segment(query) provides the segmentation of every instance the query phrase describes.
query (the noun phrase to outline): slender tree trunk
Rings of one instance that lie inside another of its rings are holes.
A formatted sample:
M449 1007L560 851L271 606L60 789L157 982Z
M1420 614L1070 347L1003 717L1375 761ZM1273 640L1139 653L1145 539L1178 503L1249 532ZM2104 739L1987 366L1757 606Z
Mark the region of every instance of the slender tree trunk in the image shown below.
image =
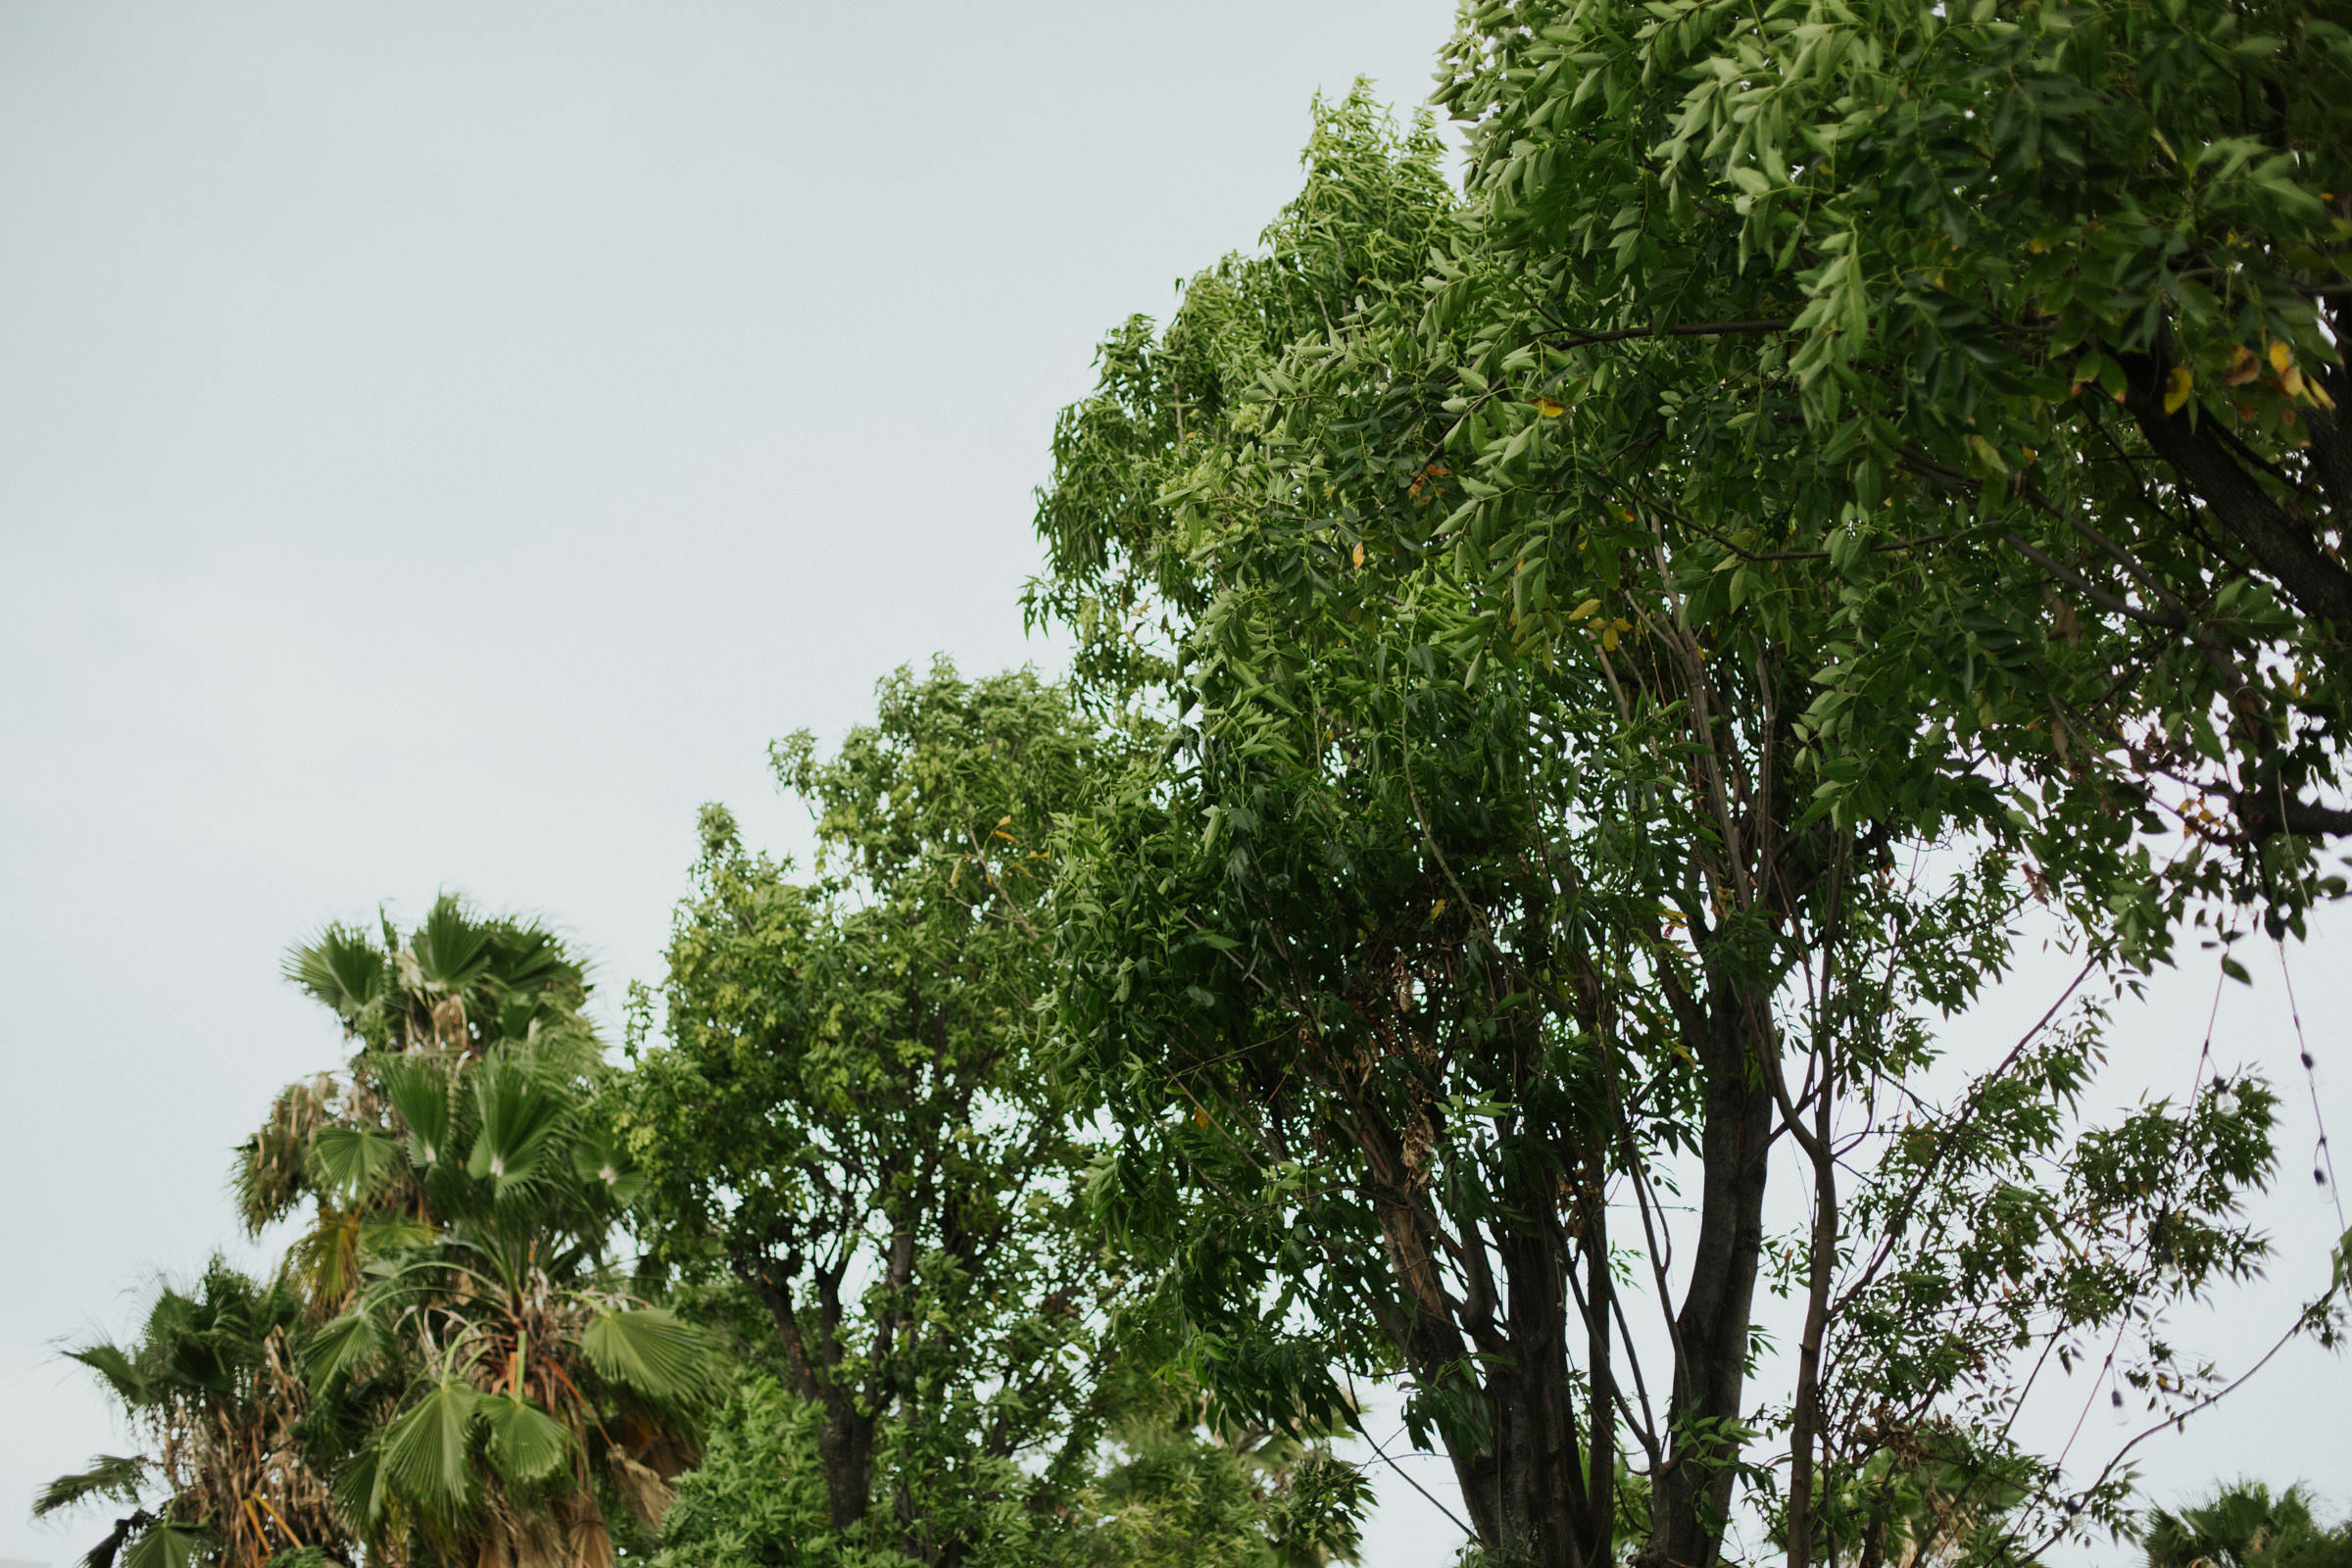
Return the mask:
M1815 1448L1822 1433L1820 1367L1839 1226L1831 1114L1834 1060L1825 1054L1822 1063L1823 1081L1815 1108L1815 1126L1807 1151L1814 1168L1816 1212L1810 1242L1807 1316L1802 1334L1790 1432L1790 1488L1788 1520L1787 1568L1809 1568L1811 1560Z
M1589 1274L1585 1295L1589 1397L1589 1470L1583 1537L1585 1560L1597 1568L1615 1561L1616 1399L1610 1328L1613 1282L1610 1270L1605 1205L1596 1181L1580 1199L1583 1221L1581 1243Z
M1729 1511L1740 1446L1724 1430L1740 1416L1752 1306L1763 1239L1762 1220L1774 1102L1758 1054L1770 1048L1768 1000L1718 988L1699 1054L1705 1082L1700 1153L1703 1170L1700 1215L1688 1289L1676 1320L1678 1348L1671 1411L1674 1430L1667 1463L1653 1485L1652 1557L1675 1568L1714 1568Z
M1540 1226L1505 1232L1494 1249L1500 1268L1499 1333L1474 1372L1489 1423L1484 1443L1441 1429L1473 1531L1482 1544L1535 1568L1604 1568L1591 1552L1592 1501L1588 1489L1580 1393L1569 1380L1567 1270L1575 1260L1565 1229ZM1398 1340L1408 1361L1426 1381L1465 1372L1457 1330L1423 1334L1419 1319ZM1556 1196L1517 1195L1536 1213Z

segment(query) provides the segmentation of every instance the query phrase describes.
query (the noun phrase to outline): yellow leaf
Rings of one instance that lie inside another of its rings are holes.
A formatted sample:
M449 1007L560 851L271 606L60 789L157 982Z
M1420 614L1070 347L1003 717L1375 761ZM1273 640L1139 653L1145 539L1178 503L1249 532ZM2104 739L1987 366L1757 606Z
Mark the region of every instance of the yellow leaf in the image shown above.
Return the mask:
M1429 918L1433 921L1443 913L1447 904L1446 899L1441 898L1434 902L1431 909Z
M2275 341L2270 345L2269 354L2270 363L2274 370L2283 375L2292 364L2292 354L2289 345L2283 341Z
M2302 396L2306 386L2305 379L2299 369L2290 366L2282 374L2280 383L2283 391L2290 397Z
M1595 597L1582 603L1570 612L1568 618L1572 622L1586 618L1595 612L1600 608L1600 601Z
M1001 818L997 826L1000 828L1009 825L1012 820L1012 816L1009 813Z
M1533 403L1541 416L1544 417L1560 417L1567 410L1563 404L1547 396L1539 396Z
M1210 1124L1210 1118L1203 1107L1196 1106L1193 1115L1196 1126L1201 1128L1207 1128Z
M1365 559L1365 552L1363 544L1359 541L1353 546L1352 555L1353 564L1360 567L1363 564Z
M2030 239L2028 248L2031 253L2037 255L2044 253L2047 248L2044 240L2037 235Z
M1604 651L1614 651L1618 645L1619 639L1618 630L1614 624L1603 628L1602 639L1602 646Z
M2175 367L2170 374L2163 402L2163 410L2168 416L2178 412L2189 399L2194 385L2193 374L2186 366Z

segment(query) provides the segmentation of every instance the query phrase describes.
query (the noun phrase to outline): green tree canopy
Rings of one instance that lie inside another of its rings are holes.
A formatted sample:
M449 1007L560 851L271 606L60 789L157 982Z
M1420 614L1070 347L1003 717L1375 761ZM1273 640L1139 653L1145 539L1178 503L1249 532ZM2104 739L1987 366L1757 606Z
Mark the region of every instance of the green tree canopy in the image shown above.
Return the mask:
M1588 274L1517 247L1487 186L1466 209L1444 198L1428 137L1387 128L1361 95L1322 111L1303 195L1267 233L1269 258L1205 272L1153 352L1133 322L1105 346L1102 390L1062 420L1056 483L1039 510L1054 573L1031 597L1103 639L1102 605L1165 605L1165 657L1099 660L1088 677L1105 705L1164 693L1178 721L1166 754L1074 824L1063 892L1064 1015L1121 1108L1124 1142L1103 1198L1128 1237L1164 1260L1218 1395L1272 1412L1333 1405L1332 1367L1409 1376L1417 1427L1446 1446L1482 1543L1550 1564L1614 1556L1619 1445L1638 1461L1660 1560L1713 1561L1740 1479L1763 1486L1785 1436L1791 1557L1805 1559L1814 1496L1886 1447L1930 1434L2003 1487L2050 1478L2004 1449L2017 1344L2071 1356L2088 1334L2251 1266L2261 1247L2233 1214L2239 1191L2268 1177L2270 1096L2250 1083L2227 1115L2196 1096L2093 1131L2074 1111L2098 1055L2095 1008L2063 1017L1930 1102L1919 1087L1940 1054L1935 1026L2005 971L2018 920L2040 899L2098 961L2162 951L2172 907L2113 773L2075 780L1978 702L1994 647L1938 579L1850 580L1851 551L1750 564L1716 514L1771 495L1796 470L1727 448L1670 448L1642 420L1669 418L1676 388L1600 377L1587 425L1542 340ZM1808 1303L1790 1389L1750 1394L1756 1292L1773 1263ZM1910 686L1826 701L1836 665L1934 622L1959 640L1904 664ZM1776 1142L1794 1149L1814 1216L1806 1234L1768 1250L1763 1218ZM2020 1516L2016 1531L2120 1517L2114 1479ZM1602 482L1620 458L1658 487L1713 486L1666 507ZM2061 636L2016 656L2068 679L2100 679ZM1309 330L1282 343L1292 279L1325 279ZM1646 1366L1624 1315L1655 1308L1672 1356ZM2151 1333L2135 1382L2179 1391L2170 1349ZM1434 259L1373 240L1402 232L1435 240ZM1795 489L1769 504L1820 521L1815 499ZM1905 1136L1873 1130L1899 1103ZM1629 1286L1616 1249L1639 1240Z
M943 662L922 678L904 671L883 684L877 715L825 758L805 732L775 748L778 779L811 805L820 858L811 882L744 848L727 812L706 808L697 895L680 911L669 955L666 1043L643 1053L629 1081L630 1149L648 1174L659 1256L689 1274L723 1269L764 1304L824 1482L828 1551L892 1553L929 1565L980 1560L1069 1500L1086 1479L1123 1370L1106 1331L1118 1281L1076 1210L1088 1161L1078 1106L1060 1094L1043 1013L1058 866L1048 849L1056 819L1086 799L1107 747L1074 717L1061 692L1023 672L965 681Z

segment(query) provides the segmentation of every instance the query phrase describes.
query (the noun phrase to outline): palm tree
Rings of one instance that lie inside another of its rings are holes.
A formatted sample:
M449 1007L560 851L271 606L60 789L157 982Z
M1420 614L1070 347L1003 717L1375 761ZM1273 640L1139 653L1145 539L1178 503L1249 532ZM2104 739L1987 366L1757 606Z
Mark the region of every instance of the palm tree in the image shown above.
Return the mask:
M443 895L406 939L380 915L378 936L352 925L332 924L286 955L285 976L332 1011L357 1051L341 1074L323 1074L286 1087L261 1129L241 1148L233 1176L247 1232L254 1234L312 1200L315 1221L297 1255L321 1312L338 1309L356 1284L368 1222L397 1216L430 1224L430 1184L382 1180L405 1174L388 1152L404 1129L395 1125L384 1073L415 1057L432 1060L444 1077L503 1044L529 1044L540 1057L593 1078L601 1069L601 1048L582 1010L590 991L583 968L543 925L514 917L477 917L455 896ZM429 1143L415 1167L426 1179L436 1173Z
M307 1461L299 1434L310 1403L290 1345L302 1313L302 1295L284 1276L257 1282L216 1258L190 1290L161 1289L138 1340L126 1348L102 1341L70 1353L104 1379L148 1446L136 1456L98 1455L86 1471L54 1480L35 1500L36 1517L82 1502L111 1499L129 1508L83 1560L87 1568L109 1568L121 1553L123 1568L176 1568L199 1559L231 1568L258 1568L278 1551L322 1546L339 1556L345 1544L325 1485Z
M2205 1502L2175 1510L2151 1509L2143 1540L2149 1568L2352 1568L2352 1520L2325 1530L2314 1517L2311 1491L2298 1483L2274 1495L2265 1484L2243 1479L2219 1487Z
M240 1156L235 1175L245 1221L254 1231L310 1203L313 1217L289 1260L314 1324L300 1356L316 1405L309 1432L320 1468L333 1471L337 1512L376 1564L601 1565L612 1561L612 1506L653 1523L668 1500L667 1481L694 1459L694 1410L718 1381L703 1336L617 1286L608 1249L638 1184L597 1123L597 1090L610 1072L583 1009L590 992L582 967L542 925L478 915L445 895L412 933L333 924L288 953L286 976L332 1011L355 1050L342 1071L289 1086Z
M423 1051L379 1067L376 1076L400 1140L364 1128L319 1162L361 1211L389 1190L426 1198L425 1214L377 1212L363 1249L362 1277L345 1309L309 1338L303 1363L341 1436L335 1493L343 1513L379 1560L466 1561L486 1568L603 1568L612 1562L615 1506L653 1526L669 1501L668 1480L694 1461L694 1414L720 1387L718 1358L702 1333L619 1287L604 1251L632 1180L591 1127L575 1071L521 1045L497 1044L479 1060Z

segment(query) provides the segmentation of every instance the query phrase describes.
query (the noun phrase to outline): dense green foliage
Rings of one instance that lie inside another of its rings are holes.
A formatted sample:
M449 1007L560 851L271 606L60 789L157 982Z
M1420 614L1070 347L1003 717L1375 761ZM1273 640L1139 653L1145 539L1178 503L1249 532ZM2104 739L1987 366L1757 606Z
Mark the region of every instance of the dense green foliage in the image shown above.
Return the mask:
M827 1529L853 1550L954 1564L1007 1533L1004 1518L1051 1514L1084 1482L1119 1374L1102 1328L1116 1279L1071 1212L1088 1155L1046 1063L1040 1015L1054 864L1041 846L1084 787L1096 748L1052 689L1023 674L965 683L942 666L927 679L886 682L878 718L824 760L805 734L777 748L778 777L812 805L821 856L817 881L796 885L778 863L745 852L725 812L706 812L698 896L681 913L670 955L669 1044L644 1053L629 1083L630 1146L653 1179L647 1205L659 1253L684 1270L725 1269L768 1310L793 1395L817 1412L812 1437L828 1486Z
M1370 1489L1362 1476L1317 1447L1262 1432L1224 1436L1182 1423L1165 1404L1155 1403L1118 1421L1105 1461L1058 1511L1001 1510L978 1555L990 1561L1087 1568L1311 1568L1353 1559ZM898 1563L905 1558L858 1547L832 1529L817 1436L818 1407L794 1396L781 1382L763 1376L749 1379L714 1421L702 1467L681 1481L677 1503L665 1520L658 1568L707 1568L811 1563Z
M1099 701L1165 704L1179 718L1168 760L1073 828L1062 1004L1126 1133L1112 1211L1131 1243L1166 1259L1223 1396L1269 1410L1329 1397L1332 1368L1406 1373L1489 1546L1568 1564L1614 1554L1616 1445L1634 1443L1650 1485L1651 1552L1705 1564L1742 1490L1806 1560L1816 1495L1838 1499L1889 1445L1951 1445L1990 1489L2030 1486L1993 1551L2123 1517L2119 1473L2064 1494L2005 1439L2039 1349L2058 1363L2261 1257L2235 1207L2271 1171L2267 1091L2157 1105L2105 1130L2077 1115L2101 1052L2095 992L2003 1057L1944 1060L1936 1027L2003 974L2021 921L2051 919L2097 970L2159 958L2195 894L2233 938L2250 903L2280 932L2334 882L2311 879L2307 829L2328 829L2340 718L2321 680L2337 630L2251 545L2195 547L2224 505L2182 481L2179 403L2127 431L2034 357L2147 350L2132 322L2026 300L2010 361L1933 336L1970 323L1866 292L1814 201L1788 198L1771 261L1754 247L1753 140L1787 102L1774 62L1891 139L1910 111L1864 97L1947 94L1991 135L2008 82L2045 69L2131 86L2142 57L2074 37L2051 65L2014 56L2026 28L1890 5L1878 11L1578 5L1475 9L1444 98L1475 117L1469 203L1445 197L1426 135L1384 131L1360 98L1329 111L1309 154L1309 189L1268 231L1265 257L1204 272L1157 341L1134 322L1105 343L1101 390L1062 421L1034 611L1069 619ZM2313 305L2337 276L2301 217L2273 258L2300 280L2234 324L2295 407L2249 404L2230 460L2290 487L2326 458L2327 388L2285 369L2326 359ZM1775 1141L1794 1146L1814 1219L1780 1275L1807 1303L1792 1384L1756 1408L1746 1385ZM2034 415L2042 475L2082 467L2055 501L1975 432L1996 387ZM2152 1328L2132 1328L2125 1381L2178 1410L2204 1376ZM1645 1375L1624 1314L1651 1284L1674 1354ZM2116 7L2137 50L2197 51L2180 18ZM1937 266L1981 294L2007 264L1942 238ZM1640 1293L1619 1292L1609 1210L1640 1225ZM1844 129L1804 142L1814 181L1852 171ZM1982 209L2004 172L2053 203L2034 171L1993 158L1964 193ZM1678 1177L1699 1200L1687 1231L1666 1201ZM2150 855L2183 821L2190 853Z

